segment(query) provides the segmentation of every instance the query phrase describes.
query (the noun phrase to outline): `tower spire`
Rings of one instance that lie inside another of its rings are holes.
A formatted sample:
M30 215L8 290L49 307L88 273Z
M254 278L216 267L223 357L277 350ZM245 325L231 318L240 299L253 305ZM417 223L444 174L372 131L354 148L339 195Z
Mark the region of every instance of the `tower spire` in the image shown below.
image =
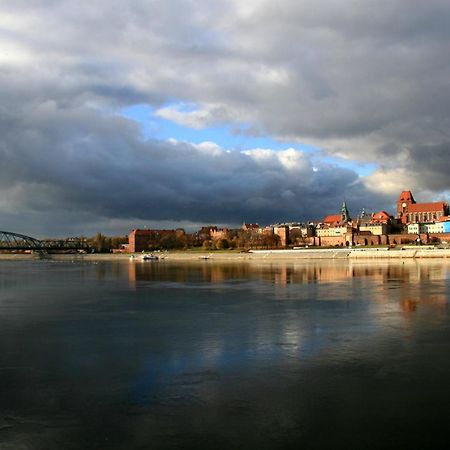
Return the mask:
M346 223L350 221L350 218L348 210L346 203L346 201L344 200L342 205L341 212L341 219L343 223Z

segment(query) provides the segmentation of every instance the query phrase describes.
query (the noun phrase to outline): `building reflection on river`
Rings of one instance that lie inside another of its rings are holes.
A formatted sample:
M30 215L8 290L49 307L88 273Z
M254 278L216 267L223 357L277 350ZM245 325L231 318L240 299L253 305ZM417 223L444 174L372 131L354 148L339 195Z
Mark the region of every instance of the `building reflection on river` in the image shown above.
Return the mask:
M274 296L279 299L290 298L288 287L308 283L315 283L328 286L326 299L339 299L339 284L352 282L362 297L366 297L368 293L366 289L370 289L370 299L383 304L395 300L405 313L415 312L419 304L447 308L446 296L441 289L433 290L433 283L441 283L450 278L450 263L445 260L422 260L388 261L377 262L316 260L307 262L281 262L277 263L241 262L236 263L211 261L187 263L166 262L154 262L150 263L132 262L127 266L130 287L136 288L139 282L162 281L183 283L199 281L219 285L231 280L246 280L259 281L274 284ZM336 295L331 295L334 287Z

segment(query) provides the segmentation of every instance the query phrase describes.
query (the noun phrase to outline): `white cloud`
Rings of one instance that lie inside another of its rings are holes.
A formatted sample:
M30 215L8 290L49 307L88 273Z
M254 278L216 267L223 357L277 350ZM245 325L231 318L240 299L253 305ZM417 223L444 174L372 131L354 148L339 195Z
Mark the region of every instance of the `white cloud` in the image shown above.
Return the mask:
M367 190L373 192L374 194L381 193L387 196L394 198L407 187L407 190L416 190L417 184L413 173L409 173L405 170L401 168L388 170L378 170L366 177L362 177L362 181Z
M210 104L205 104L200 107L192 108L193 106L180 103L157 109L154 114L156 117L160 117L190 128L199 129L205 128L209 126L227 123L232 123L238 121L229 116L225 108L220 105Z
M158 109L154 114L155 116L163 118L191 128L200 129L205 127L212 122L211 112L206 109L203 109L191 111L183 111L180 106L176 105L172 106L169 106Z
M299 171L310 170L311 168L310 160L306 156L304 152L291 148L284 150L277 150L256 148L258 149L250 149L241 152L253 158L257 164L263 167L274 169L279 166L285 170L294 171Z
M192 146L201 152L212 156L220 156L223 154L224 150L217 144L213 142L207 141L197 144L192 144Z

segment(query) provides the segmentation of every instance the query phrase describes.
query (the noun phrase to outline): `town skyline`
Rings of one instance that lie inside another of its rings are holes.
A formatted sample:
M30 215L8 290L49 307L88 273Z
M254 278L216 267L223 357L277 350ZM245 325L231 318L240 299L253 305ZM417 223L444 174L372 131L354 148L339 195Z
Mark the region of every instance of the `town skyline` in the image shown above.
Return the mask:
M132 227L195 229L209 222L233 227L244 221L265 223L319 218L323 214L332 214L344 198L352 211L394 209L396 195L406 186L420 199L440 200L449 198L450 98L448 52L450 5L440 1L346 2L346 7L329 0L313 5L305 0L248 0L189 1L185 0L118 0L113 8L99 0L86 4L65 0L57 2L15 0L0 3L0 158L0 215L2 228L36 236L91 235L100 230L114 236Z

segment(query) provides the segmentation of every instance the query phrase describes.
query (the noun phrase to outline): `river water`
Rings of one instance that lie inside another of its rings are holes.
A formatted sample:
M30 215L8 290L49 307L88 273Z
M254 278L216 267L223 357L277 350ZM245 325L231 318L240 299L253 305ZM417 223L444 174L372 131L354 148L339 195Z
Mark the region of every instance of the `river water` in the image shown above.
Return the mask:
M217 263L211 260L177 263L168 261L152 262L62 260L56 261L0 261L0 450L45 449L314 449L443 448L448 442L447 415L450 408L450 319L449 314L450 264L443 260L381 262L317 261L294 263Z

